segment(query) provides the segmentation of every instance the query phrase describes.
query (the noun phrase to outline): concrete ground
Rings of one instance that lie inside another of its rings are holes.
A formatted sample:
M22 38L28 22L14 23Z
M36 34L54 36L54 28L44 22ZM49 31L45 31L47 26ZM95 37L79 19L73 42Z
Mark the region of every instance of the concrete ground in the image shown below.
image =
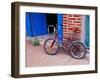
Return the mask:
M43 44L41 44L37 46L33 46L30 39L27 39L26 42L26 67L35 67L39 66L37 67L42 66L56 66L60 65L58 66L65 65L80 65L89 64L89 53L87 53L85 57L82 59L75 59L69 54L61 48L59 50L58 54L54 55L49 55L45 53L43 46Z

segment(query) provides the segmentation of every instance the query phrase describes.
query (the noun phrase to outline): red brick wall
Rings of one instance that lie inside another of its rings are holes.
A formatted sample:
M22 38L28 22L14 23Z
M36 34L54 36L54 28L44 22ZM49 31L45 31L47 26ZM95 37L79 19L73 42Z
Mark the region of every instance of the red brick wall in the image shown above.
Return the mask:
M82 24L82 16L81 15L71 14L64 14L63 17L63 26L64 24L63 29L63 41L65 41L68 36L70 36L73 31L73 28L77 28L75 27L79 28L80 31L79 32L77 36L78 37L80 38L81 36L81 32L82 32L81 28Z

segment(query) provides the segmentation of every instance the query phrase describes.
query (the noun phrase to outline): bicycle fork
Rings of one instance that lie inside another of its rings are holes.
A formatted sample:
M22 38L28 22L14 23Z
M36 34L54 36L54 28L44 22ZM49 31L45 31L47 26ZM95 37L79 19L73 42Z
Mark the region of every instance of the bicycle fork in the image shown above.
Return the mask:
M50 48L52 48L54 44L57 37L57 33L55 37L55 38L51 45L50 44Z
M55 40L54 40L51 45L50 48L52 48L54 44Z

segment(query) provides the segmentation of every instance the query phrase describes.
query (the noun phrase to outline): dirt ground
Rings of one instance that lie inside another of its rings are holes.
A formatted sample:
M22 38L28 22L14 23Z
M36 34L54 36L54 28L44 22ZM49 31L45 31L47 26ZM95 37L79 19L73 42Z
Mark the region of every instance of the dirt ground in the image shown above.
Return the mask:
M61 48L58 53L59 54L54 55L50 55L46 54L44 50L43 45L35 46L33 46L31 42L27 41L26 42L26 67L35 67L39 66L37 67L42 66L54 66L69 65L80 65L89 64L89 53L87 53L85 57L82 59L75 59L72 57L71 56L70 54L69 54Z

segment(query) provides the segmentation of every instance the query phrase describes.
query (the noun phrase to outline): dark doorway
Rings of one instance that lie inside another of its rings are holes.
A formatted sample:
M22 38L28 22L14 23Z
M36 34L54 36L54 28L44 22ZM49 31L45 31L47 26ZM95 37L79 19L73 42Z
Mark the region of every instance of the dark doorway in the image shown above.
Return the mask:
M57 24L57 14L49 14L45 15L47 16L47 22L48 30L48 34L54 33L54 26L53 25Z

